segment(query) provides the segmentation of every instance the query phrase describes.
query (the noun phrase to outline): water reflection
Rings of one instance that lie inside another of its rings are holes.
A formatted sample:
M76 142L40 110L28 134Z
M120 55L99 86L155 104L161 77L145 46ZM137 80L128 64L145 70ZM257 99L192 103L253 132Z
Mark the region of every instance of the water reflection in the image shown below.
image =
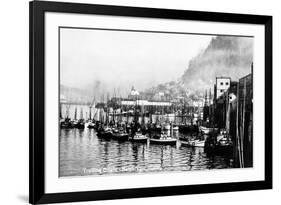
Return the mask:
M104 174L133 173L168 171L188 171L193 170L216 169L227 168L232 167L230 158L226 156L207 155L202 147L187 147L181 146L179 139L176 146L166 145L161 145L146 143L138 143L129 141L123 142L101 139L96 136L96 132L92 129L78 130L80 129L63 129L60 131L59 146L59 151L60 155L59 166L60 167L59 174L61 176L78 176Z

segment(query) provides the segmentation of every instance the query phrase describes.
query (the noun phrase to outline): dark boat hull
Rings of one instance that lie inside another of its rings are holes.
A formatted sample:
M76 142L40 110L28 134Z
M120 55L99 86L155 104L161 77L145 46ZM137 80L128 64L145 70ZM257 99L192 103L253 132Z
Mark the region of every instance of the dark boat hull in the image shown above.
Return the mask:
M170 145L176 145L177 141L175 140L164 140L154 139L150 139L150 144L155 144Z
M95 127L95 125L88 125L89 130L90 129L94 129Z
M61 123L60 128L65 129L70 129L74 127L70 124L72 123Z
M129 135L127 134L112 133L112 138L119 141L124 141L128 140Z
M147 138L145 139L136 139L132 138L132 141L135 142L143 143L147 143L148 139Z
M181 125L177 126L179 127L179 132L186 133L195 133L199 132L199 127L196 125Z
M232 155L233 153L233 145L227 145L223 146L219 145L207 144L207 146L205 146L205 152L209 154L222 155Z
M84 129L85 128L85 124L77 124L75 127L75 128L80 129Z
M97 136L101 138L110 139L112 137L112 133L111 132L107 132L101 131L97 133Z

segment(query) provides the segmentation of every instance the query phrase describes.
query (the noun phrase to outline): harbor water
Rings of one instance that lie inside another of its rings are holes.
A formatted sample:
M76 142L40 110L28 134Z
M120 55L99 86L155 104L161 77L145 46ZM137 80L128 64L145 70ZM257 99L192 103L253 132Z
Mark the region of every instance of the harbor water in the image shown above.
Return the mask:
M126 174L171 171L187 171L213 169L232 168L232 159L228 156L221 156L210 154L206 154L203 147L186 147L181 145L180 140L178 140L176 146L170 145L162 145L146 143L140 143L129 141L120 142L112 139L108 140L96 137L98 136L94 129L84 128L86 129L60 129L59 142L59 177L74 176L99 175L114 174ZM178 133L175 137L179 138L182 133Z

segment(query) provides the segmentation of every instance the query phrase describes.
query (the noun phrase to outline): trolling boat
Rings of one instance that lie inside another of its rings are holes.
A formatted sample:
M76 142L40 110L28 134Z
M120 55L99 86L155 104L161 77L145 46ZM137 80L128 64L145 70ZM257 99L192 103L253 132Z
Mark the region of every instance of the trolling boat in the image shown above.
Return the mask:
M150 143L159 144L172 145L176 145L177 139L176 139L172 137L167 135L167 134L162 133L159 135L160 134L156 135L155 135L150 139Z
M156 134L150 139L150 143L159 144L176 145L177 141L177 139L175 138L173 138L173 133L172 129L173 125L171 125L169 126L170 130L170 135L167 134L169 133L164 133L162 130L160 134Z
M72 129L73 128L77 128L78 123L77 116L77 107L75 107L74 116L73 120L70 121Z
M155 132L159 132L160 133L162 129L160 124L158 123L154 124L156 123L154 123L150 125L149 130Z
M140 132L135 132L137 133L133 134L131 139L133 140L131 141L138 142L145 142L146 143L148 139L148 137L144 134L143 134Z
M173 129L173 124L168 124L169 126L165 128L170 128L170 132L167 132L167 129L160 132L162 133L158 134L160 133L156 133L150 140L150 143L159 144L176 145L177 141L177 139L173 137L173 132L172 127Z
M216 136L207 138L206 141L205 151L208 153L214 154L225 155L233 154L233 143L230 136L229 135L226 131L225 129L221 129L220 133Z
M105 122L104 120L104 110L102 109L98 109L100 110L95 113L98 114L98 121L95 121L95 125L94 128L95 128L97 132L97 136L105 139L109 139L112 138L113 130L113 128L109 126L109 119L108 114L109 116L108 109L106 109L106 120ZM105 123L104 125L104 121Z
M96 125L94 120L90 120L90 122L89 122L87 127L90 129L94 129L96 126Z
M97 132L97 136L102 138L109 139L112 137L112 130L111 128L107 126L106 127L100 126L102 127L99 127Z
M60 121L60 127L63 128L67 129L72 128L72 126L70 118L66 117L68 118L62 119Z
M218 133L216 132L218 132L218 128L211 128L203 126L199 126L199 131L204 134Z
M190 139L192 140L185 141L181 141L181 144L184 146L199 147L204 147L205 145L205 140L195 139Z
M64 119L62 118L61 107L60 108L60 127L63 128L67 129L72 128L71 118L70 120L69 115L69 106L67 106L66 109L66 117Z
M126 130L121 127L122 128L116 128L112 129L112 138L117 140L124 141L128 140L129 135L126 131Z
M192 134L194 135L191 134L189 135L183 135L179 136L179 140L182 141L188 141L193 138L193 139L198 135L196 134L197 135Z
M189 124L179 124L178 126L179 132L186 133L191 133L198 132L198 127L197 125Z
M80 129L84 129L85 127L85 123L84 119L79 119L76 125L76 128Z
M223 129L219 132L221 133L216 137L216 142L215 146L218 150L222 150L226 151L227 150L231 150L233 146L233 143L230 137L227 133L225 129Z
M76 123L74 127L80 129L84 129L85 127L85 122L83 118L83 110L81 107L80 115L80 119L76 122L74 123Z
M132 141L139 142L147 142L148 138L146 134L142 134L144 133L140 131L142 130L139 128L134 129L137 130L136 132L132 133L131 138Z
M92 110L91 112L92 108L92 106L93 102L89 107L89 116L88 123L87 127L90 129L94 129L96 127L95 125L95 121L96 120L92 119Z

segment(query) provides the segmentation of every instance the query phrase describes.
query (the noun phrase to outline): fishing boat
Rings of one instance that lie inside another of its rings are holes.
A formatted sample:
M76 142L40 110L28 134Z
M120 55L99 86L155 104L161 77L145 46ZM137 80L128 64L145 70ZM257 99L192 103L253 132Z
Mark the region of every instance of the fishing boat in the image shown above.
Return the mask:
M208 137L206 141L205 152L210 154L227 155L232 155L233 153L233 143L231 138L224 128L222 129L218 135L214 137Z
M174 138L170 136L169 136L166 134L161 133L160 135L156 135L151 138L150 141L151 144L159 144L172 145L176 145L177 141L178 140Z
M178 126L179 132L186 133L192 133L200 131L198 130L198 126L197 125L187 124L179 124Z
M101 126L98 128L97 135L97 136L102 138L109 139L112 137L112 129L110 127L106 126L106 127Z
M196 139L192 139L192 140L185 141L181 141L181 145L185 146L198 147L204 147L205 145L205 140Z
M232 150L233 144L233 143L230 137L227 133L226 130L223 129L219 132L221 133L217 136L216 141L215 147L217 150L224 151Z
M154 123L150 125L149 130L153 132L159 132L160 134L162 127L161 129L161 125L156 123L157 124Z
M199 131L204 134L218 133L216 132L218 132L218 128L212 128L214 127L211 128L203 126L199 126Z
M77 128L78 122L79 121L75 119L70 121L72 129L73 128Z
M60 120L60 127L65 129L69 129L73 127L72 126L70 118L67 118Z
M180 137L179 135L179 140L182 141L189 141L192 136L193 135L181 135Z
M73 128L77 128L78 123L77 116L77 107L75 107L74 115L74 119L70 121L72 129Z
M117 140L124 141L128 140L129 134L127 133L125 129L121 128L118 129L116 128L112 130L112 138Z
M73 128L70 117L69 116L69 111L70 107L68 106L66 106L66 117L63 119L61 111L61 106L60 109L60 128L68 129Z
M75 127L79 129L84 129L85 127L85 123L84 119L79 119Z
M132 141L137 142L142 142L146 143L148 139L148 137L140 132L135 132L137 133L133 134L132 139L131 137Z
M89 122L87 127L90 129L94 129L95 127L95 122L93 120Z

